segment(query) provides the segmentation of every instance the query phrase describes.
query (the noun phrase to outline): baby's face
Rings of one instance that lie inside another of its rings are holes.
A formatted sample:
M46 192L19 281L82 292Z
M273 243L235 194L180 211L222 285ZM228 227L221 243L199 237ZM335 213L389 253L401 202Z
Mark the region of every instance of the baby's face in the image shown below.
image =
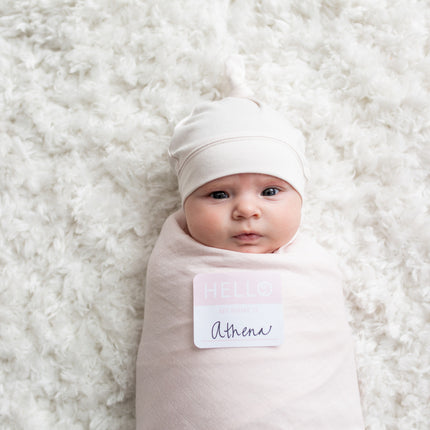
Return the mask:
M220 178L203 185L191 194L184 203L184 208L189 234L197 241L207 246L246 253L272 253L291 240L299 228L301 215L301 197L288 183L278 178L262 174L237 174Z

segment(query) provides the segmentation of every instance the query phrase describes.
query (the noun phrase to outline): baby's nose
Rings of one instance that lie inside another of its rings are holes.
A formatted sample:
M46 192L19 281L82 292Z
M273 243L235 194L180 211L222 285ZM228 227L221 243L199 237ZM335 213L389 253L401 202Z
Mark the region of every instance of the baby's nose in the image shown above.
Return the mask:
M261 218L261 210L256 199L248 197L237 199L233 211L233 219Z

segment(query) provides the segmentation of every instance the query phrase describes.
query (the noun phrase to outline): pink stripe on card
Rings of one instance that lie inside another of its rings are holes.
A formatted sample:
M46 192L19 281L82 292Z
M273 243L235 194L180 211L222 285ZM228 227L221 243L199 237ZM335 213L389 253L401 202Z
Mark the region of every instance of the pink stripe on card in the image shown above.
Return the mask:
M275 304L282 303L282 278L280 272L270 271L231 271L233 272L215 273L202 273L195 276L193 281L194 287L194 306L222 305L235 304Z

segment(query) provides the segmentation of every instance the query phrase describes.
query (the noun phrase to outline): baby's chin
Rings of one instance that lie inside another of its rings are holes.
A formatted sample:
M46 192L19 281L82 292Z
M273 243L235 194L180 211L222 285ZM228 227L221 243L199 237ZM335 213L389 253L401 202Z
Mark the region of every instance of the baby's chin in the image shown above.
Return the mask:
M279 246L249 246L251 245L241 246L218 245L204 244L207 246L218 249L222 249L235 252L251 254L262 254L273 253L279 249Z
M201 244L208 247L217 249L221 249L229 251L251 254L267 254L275 252L283 246L278 243L269 242L263 243L245 244L240 244L233 242L212 242L203 238L193 236L186 225L186 232L192 239Z

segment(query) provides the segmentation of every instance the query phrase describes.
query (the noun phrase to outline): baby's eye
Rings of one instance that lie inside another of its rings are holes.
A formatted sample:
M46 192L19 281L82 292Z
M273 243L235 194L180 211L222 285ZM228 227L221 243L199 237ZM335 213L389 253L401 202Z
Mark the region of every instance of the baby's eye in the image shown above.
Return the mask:
M225 199L229 197L228 193L223 191L216 191L211 193L210 192L210 197L214 198L215 199Z
M277 188L272 187L265 189L262 193L261 192L262 196L272 196L276 195L279 191L279 189Z

